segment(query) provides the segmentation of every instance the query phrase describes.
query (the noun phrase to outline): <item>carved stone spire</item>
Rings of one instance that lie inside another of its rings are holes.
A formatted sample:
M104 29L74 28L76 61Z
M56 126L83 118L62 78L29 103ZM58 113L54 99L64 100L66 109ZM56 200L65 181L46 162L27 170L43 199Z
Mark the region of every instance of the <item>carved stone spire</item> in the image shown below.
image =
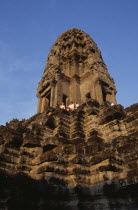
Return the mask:
M107 70L107 68L102 58L101 53L96 44L88 34L79 29L73 28L61 34L53 45L49 54L43 76L38 86L38 91L37 95L39 100L38 105L38 113L44 112L49 106L53 106L58 103L61 104L63 101L67 106L71 101L76 102L76 101L80 104L85 103L89 97L97 100L100 104L106 101L111 101L116 105L116 97L115 99L116 89L114 84L114 80L110 76Z

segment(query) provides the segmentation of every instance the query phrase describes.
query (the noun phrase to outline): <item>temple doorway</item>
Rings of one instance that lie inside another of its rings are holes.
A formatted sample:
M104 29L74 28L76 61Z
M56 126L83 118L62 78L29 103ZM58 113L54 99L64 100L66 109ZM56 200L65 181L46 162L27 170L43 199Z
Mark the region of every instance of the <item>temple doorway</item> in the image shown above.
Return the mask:
M63 100L62 100L65 106L69 105L67 103L67 99L68 97L67 96L63 94Z
M106 98L107 94L102 88L103 101L104 102L106 102Z

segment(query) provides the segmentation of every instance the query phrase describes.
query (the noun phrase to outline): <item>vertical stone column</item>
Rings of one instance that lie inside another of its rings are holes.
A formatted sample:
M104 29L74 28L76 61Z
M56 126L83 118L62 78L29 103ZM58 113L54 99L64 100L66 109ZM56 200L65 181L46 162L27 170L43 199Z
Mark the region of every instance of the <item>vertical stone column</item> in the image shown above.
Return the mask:
M73 54L73 57L70 63L70 77L73 77L75 75L79 76L79 64L77 60L76 61L76 57L75 59Z
M45 111L46 105L46 98L44 96L42 99L41 109L41 113L43 113Z
M57 103L60 104L62 103L63 90L62 79L60 74L58 73L56 73L55 78L57 82L56 81L55 90L54 89L55 93L54 96L55 94L55 99L54 103L57 104Z
M52 108L55 104L55 83L52 82L51 85L51 92L50 105Z
M100 81L97 81L95 84L95 92L96 100L100 103L104 102L103 101L102 87L101 86Z
M116 94L115 90L113 90L111 96L111 100L114 104L118 104L117 103L115 95L115 92Z
M37 113L41 113L42 98L39 96L38 97L38 102Z
M95 91L95 87L93 82L92 81L91 88L91 92L90 90L91 97L92 99L96 99Z
M95 92L95 87L94 76L95 75L91 74L89 76L90 82L91 80L90 86L89 90L90 89L91 100L92 99L96 99Z
M117 104L117 101L115 96L116 94L114 91L113 102L115 104Z
M80 103L80 86L79 82L80 82L78 77L76 76L75 76L71 78L70 85L70 103L71 101Z

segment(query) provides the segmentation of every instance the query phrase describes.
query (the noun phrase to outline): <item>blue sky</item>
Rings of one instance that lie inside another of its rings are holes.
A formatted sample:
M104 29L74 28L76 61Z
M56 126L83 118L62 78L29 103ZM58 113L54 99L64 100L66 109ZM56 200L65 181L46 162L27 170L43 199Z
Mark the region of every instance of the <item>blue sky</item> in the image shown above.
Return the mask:
M117 90L117 101L125 107L138 102L138 81L137 83L138 74L138 0L55 0L0 0L0 124L4 124L14 118L22 119L23 118L28 118L35 114L37 109L37 102L36 93L37 85L42 76L48 54L51 47L59 35L70 28L79 28L83 30L91 36L97 44L102 53L103 58L108 68L110 75L114 78Z

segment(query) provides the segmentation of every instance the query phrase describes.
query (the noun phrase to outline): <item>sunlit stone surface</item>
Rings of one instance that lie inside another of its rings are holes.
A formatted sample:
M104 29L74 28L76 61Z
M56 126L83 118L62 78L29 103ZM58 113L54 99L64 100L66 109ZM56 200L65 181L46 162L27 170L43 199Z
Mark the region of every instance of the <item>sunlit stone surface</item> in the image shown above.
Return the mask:
M138 103L124 109L121 105L117 105L115 96L116 92L114 81L110 76L104 63L100 52L96 45L89 35L78 29L70 29L62 34L61 34L51 49L43 76L38 86L38 113L29 119L20 121L14 119L5 126L0 126L0 209L35 209L68 209L73 210L86 209L124 209L138 209L138 186L137 182L138 176ZM67 107L71 101L80 103L79 108L71 112L58 108L56 104L64 102ZM107 101L112 101L115 106L110 106Z

